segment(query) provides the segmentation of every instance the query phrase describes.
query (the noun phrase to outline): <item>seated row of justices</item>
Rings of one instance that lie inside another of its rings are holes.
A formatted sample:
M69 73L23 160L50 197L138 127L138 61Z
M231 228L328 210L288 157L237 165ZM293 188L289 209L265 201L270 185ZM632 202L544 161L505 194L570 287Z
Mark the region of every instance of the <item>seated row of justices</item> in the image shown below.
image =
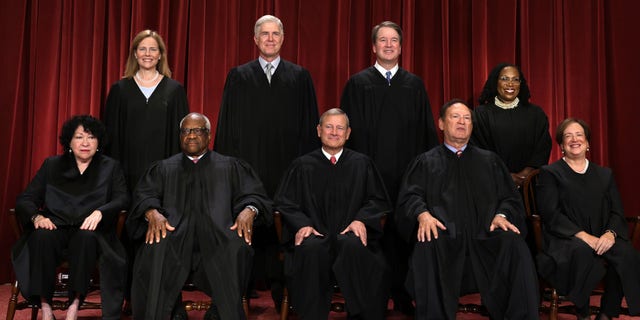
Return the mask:
M316 130L323 147L296 159L286 171L272 204L254 170L244 161L208 150L211 124L206 116L194 112L181 119L179 136L182 152L152 165L144 175L134 193L126 227L131 237L144 239L135 260L132 290L133 314L136 319L168 319L187 276L216 302L204 318L244 319L241 300L249 278L253 254L252 233L256 224L271 224L271 210L279 210L284 217L285 271L292 295L292 303L303 319L327 319L332 275L343 290L350 318L383 319L388 295L388 264L380 248L383 218L392 208L382 180L370 157L343 147L351 133L348 116L340 109L331 109L322 115ZM524 208L508 170L496 154L468 144L473 128L471 109L461 100L451 100L441 108L438 126L443 131L444 143L418 156L407 169L399 191L395 225L413 247L406 285L416 304L416 319L454 319L459 295L478 290L492 318L538 318L538 289L535 265L525 242ZM100 262L104 318L119 318L123 298L126 258L114 230L118 211L128 208L129 199L120 164L98 151L106 139L104 126L92 116L75 116L65 123L59 140L67 152L47 159L17 202L17 215L27 231L13 249L13 261L23 295L41 304L44 319L52 319L51 302L56 265L67 250L71 269L69 318L74 318L87 292L91 270ZM572 295L582 316L585 298L598 280L606 275L607 283L602 317L617 316L622 296L626 296L631 314L638 314L640 278L633 270L640 256L629 243L618 194L610 172L586 161L589 135L585 122L570 119L561 124L557 139L566 157L543 169L540 180L540 197L541 211L547 229L547 255L556 262L542 274ZM575 287L580 280L589 285Z

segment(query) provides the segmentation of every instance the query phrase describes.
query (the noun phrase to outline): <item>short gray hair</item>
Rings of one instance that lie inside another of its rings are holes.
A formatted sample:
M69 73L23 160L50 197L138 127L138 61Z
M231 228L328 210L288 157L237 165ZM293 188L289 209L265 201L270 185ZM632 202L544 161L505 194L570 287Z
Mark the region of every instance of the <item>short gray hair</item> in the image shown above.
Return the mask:
M344 115L346 119L346 123L348 128L349 126L349 118L345 111L339 108L331 108L323 113L320 117L319 121L319 125L322 125L323 121L327 116L336 115Z
M257 36L259 32L261 25L267 22L271 22L276 23L282 35L283 33L284 35L283 25L280 19L272 15L264 15L257 20L255 24L254 31L254 35Z

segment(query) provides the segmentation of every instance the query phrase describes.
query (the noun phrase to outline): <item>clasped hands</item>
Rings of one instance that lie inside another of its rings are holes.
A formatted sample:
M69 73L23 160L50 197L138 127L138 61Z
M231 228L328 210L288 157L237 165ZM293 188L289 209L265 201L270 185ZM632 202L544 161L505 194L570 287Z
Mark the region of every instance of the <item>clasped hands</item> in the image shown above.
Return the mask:
M353 232L361 241L364 246L367 246L367 232L365 224L362 222L357 220L353 220L340 234L344 235L349 232ZM324 237L324 235L320 233L314 228L310 226L305 226L298 230L295 236L295 246L299 246L302 242L312 234L320 237Z
M584 231L581 231L575 234L575 236L583 241L593 249L597 255L601 255L605 253L612 247L615 242L615 236L610 232L606 232L599 237L594 236Z
M94 231L96 229L102 218L102 213L98 210L94 210L89 216L85 218L82 224L79 229L84 230ZM38 215L33 222L35 229L43 229L52 230L57 229L57 226L52 222L50 218L40 215Z
M145 238L145 243L148 244L159 243L161 239L165 239L167 232L171 232L175 231L175 227L170 224L164 215L163 215L156 209L149 209L145 214L145 216L148 221L148 227ZM246 207L245 209L240 212L235 222L230 228L231 231L236 231L239 237L244 237L246 243L251 245L252 227L256 213Z
M418 215L418 223L417 240L420 242L430 242L432 238L437 240L438 236L438 229L443 230L448 230L438 219L434 217L427 210ZM495 215L490 225L489 229L490 233L497 229L501 229L508 232L510 230L520 235L519 229L505 218L499 215Z

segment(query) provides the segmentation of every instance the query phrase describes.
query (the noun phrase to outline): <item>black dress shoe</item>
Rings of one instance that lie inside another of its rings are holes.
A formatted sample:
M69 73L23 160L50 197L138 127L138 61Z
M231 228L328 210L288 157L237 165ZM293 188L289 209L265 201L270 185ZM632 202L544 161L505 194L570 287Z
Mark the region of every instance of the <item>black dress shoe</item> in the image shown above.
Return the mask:
M393 304L394 305L393 309L402 313L406 315L414 315L415 311L415 308L411 300L401 299L394 299Z
M203 320L220 320L220 317L216 306L212 304L206 312L203 318Z

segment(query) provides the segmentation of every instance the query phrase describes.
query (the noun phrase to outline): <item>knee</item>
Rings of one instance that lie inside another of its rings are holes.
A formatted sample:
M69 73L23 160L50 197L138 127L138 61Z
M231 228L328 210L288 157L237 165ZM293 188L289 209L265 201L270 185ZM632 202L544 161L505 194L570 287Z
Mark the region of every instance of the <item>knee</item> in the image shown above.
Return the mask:
M366 248L358 237L352 234L345 234L347 235L342 235L338 237L336 243L338 250L348 252L356 252L366 250Z
M47 243L52 243L54 242L56 238L56 234L57 230L39 229L37 229L33 231L29 237L29 242L40 243L46 244Z
M310 254L317 254L328 253L328 249L329 247L324 239L312 235L307 238L299 245L294 247L294 251L296 255L303 254L303 255Z

